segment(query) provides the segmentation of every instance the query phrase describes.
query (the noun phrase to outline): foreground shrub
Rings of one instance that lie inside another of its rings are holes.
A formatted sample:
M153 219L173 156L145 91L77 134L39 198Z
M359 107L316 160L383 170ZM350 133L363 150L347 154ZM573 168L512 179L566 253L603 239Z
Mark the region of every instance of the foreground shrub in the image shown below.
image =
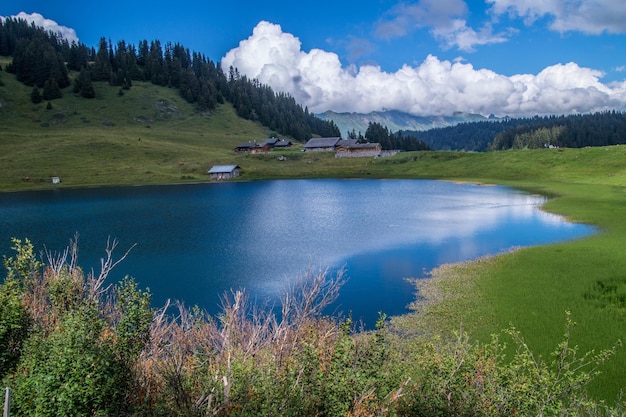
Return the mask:
M26 312L30 328L22 343L18 362L14 372L5 378L6 383L13 388L12 415L22 416L95 415L118 415L129 410L134 363L148 338L148 331L153 313L149 306L149 294L138 290L132 280L127 279L117 287L101 288L108 273L116 265L111 256L116 244L107 245L107 257L102 262L102 270L99 276L84 275L76 263L76 240L61 254L48 254L48 264L37 261L29 242L14 241L17 256L5 262L8 274L0 294L10 294L15 305L11 310Z
M116 286L103 287L108 273L118 262L111 257L116 242L107 246L100 275L84 274L76 264L76 240L63 254L47 254L47 263L38 261L29 242L14 241L17 256L4 261L8 276L0 287L0 345L9 348L0 354L4 383L13 388L12 416L31 416L270 416L615 416L625 414L623 407L608 408L587 398L585 388L616 349L581 354L569 342L573 325L567 313L563 341L549 358L536 357L514 327L504 333L512 348L496 337L488 344L471 343L462 331L454 341L416 335L407 337L390 325L382 313L373 332L358 332L349 317L341 319L323 316L324 309L334 302L344 280L341 272L333 277L323 270L310 272L293 284L281 298L280 314L271 306L253 306L244 291L233 291L223 297L222 312L213 318L197 308L186 308L183 304L167 305L155 312L149 306L150 294L139 290L133 280L126 279Z
M417 355L410 358L406 368L413 368L414 383L399 409L403 415L444 416L570 416L623 415L621 411L610 409L589 399L586 394L585 388L600 371L601 366L608 360L620 344L609 350L604 350L599 353L589 352L580 356L577 347L569 345L571 331L574 325L567 312L564 340L556 347L549 361L534 355L517 330L510 328L505 333L514 344L515 352L509 359L505 354L508 350L507 345L495 337L490 344L483 345L470 343L467 335L461 333L455 341L446 343L436 340L421 344Z
M377 331L357 336L351 322L322 316L323 309L334 301L343 282L342 273L332 278L325 271L309 272L282 296L280 318L270 309L251 305L245 292L237 291L224 296L222 312L216 318L208 317L197 309L188 309L181 305L176 306L172 315L161 312L153 324L151 342L142 354L138 369L138 409L144 415L221 415L236 416L269 415L311 416L318 415L363 415L364 410L381 412L394 396L399 384L399 376L388 371L392 356L385 338L385 317L381 316Z

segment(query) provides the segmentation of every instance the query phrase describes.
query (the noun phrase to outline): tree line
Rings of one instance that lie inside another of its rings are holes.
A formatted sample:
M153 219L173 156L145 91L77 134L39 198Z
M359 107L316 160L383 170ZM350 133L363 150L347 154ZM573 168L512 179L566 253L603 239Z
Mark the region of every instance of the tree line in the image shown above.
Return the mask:
M495 137L489 149L494 150L553 147L563 147L578 148L592 146L606 146L626 143L626 113L613 110L582 115L556 116L532 119L531 123L519 125L499 133Z
M333 122L323 121L298 104L287 94L275 92L268 86L240 75L234 67L226 75L220 66L202 54L193 52L178 43L141 40L137 46L121 40L115 44L103 37L96 48L75 42L70 43L58 34L40 28L21 19L8 18L0 22L0 55L13 57L13 62L7 66L6 71L15 74L19 81L33 87L32 100L38 100L39 89L44 89L42 98L47 100L60 97L63 89L71 85L70 71L78 73L73 78L73 92L87 98L96 97L93 82L105 82L120 89L120 93L132 87L133 81L146 81L161 86L177 89L180 95L188 102L195 105L198 111L211 112L217 105L227 101L232 103L240 117L256 121L279 133L290 136L299 141L305 141L313 135L328 136L340 136L339 129Z
M385 126L377 122L370 122L364 136L359 132L357 133L354 129L350 132L348 132L348 137L351 139L356 139L360 142L365 142L380 143L383 150L423 151L426 150L430 150L429 146L424 142L413 135L400 132L393 133Z
M501 150L515 148L533 148L551 146L578 148L588 146L606 146L626 143L626 113L614 110L589 114L568 115L522 118L507 118L496 120L463 123L453 126L442 128L437 128L425 131L407 132L428 144L432 149L441 150L485 151L492 150Z

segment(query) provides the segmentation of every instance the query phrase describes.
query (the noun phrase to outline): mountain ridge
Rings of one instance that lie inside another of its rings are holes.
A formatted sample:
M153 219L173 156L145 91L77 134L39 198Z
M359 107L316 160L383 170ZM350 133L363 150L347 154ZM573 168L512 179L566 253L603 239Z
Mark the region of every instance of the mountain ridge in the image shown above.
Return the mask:
M316 114L317 117L326 121L333 121L339 129L342 135L348 136L349 132L365 133L370 122L375 122L387 127L393 132L401 131L424 131L429 129L453 126L462 123L495 120L499 120L492 116L488 117L479 114L465 113L458 112L448 116L441 115L425 116L418 116L397 110L390 110L376 111L367 113L345 112L335 112L331 110L321 113Z

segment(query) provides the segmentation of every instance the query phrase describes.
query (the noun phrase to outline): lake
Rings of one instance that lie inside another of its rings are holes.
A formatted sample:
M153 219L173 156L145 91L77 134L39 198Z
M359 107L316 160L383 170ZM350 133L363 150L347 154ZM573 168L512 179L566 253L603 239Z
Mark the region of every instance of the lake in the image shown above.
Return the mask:
M284 180L183 185L50 190L31 192L0 193L0 255L12 256L10 237L29 238L38 250L62 251L75 233L79 233L79 263L85 270L98 269L109 236L119 241L118 257L136 243L128 258L110 275L115 282L127 275L134 276L141 286L151 288L154 306L162 306L168 298L198 305L212 313L219 311L220 296L230 289L247 289L256 301L274 301L290 281L310 268L336 270L343 267L348 281L343 287L335 310L346 312L372 326L380 310L389 315L403 314L414 297L414 288L405 278L423 278L429 270L444 263L463 261L502 252L518 246L536 245L579 238L595 231L590 226L565 222L562 217L543 212L539 208L547 199L504 187L422 180Z

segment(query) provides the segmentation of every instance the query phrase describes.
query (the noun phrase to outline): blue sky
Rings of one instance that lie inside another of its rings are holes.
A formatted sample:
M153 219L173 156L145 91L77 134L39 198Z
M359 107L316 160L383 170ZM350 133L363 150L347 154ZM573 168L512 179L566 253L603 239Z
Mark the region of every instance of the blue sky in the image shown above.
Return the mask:
M322 0L310 2L263 1L126 1L112 0L103 3L39 0L3 0L0 4L0 16L15 16L20 12L43 25L42 17L51 20L48 24L71 35L71 28L81 42L94 47L102 36L115 42L122 40L135 44L144 39L177 42L214 60L236 66L242 72L294 97L315 112L328 110L365 112L386 109L395 109L421 115L448 114L456 111L486 114L515 115L582 113L614 108L626 110L626 1L619 0L362 0L358 3Z

